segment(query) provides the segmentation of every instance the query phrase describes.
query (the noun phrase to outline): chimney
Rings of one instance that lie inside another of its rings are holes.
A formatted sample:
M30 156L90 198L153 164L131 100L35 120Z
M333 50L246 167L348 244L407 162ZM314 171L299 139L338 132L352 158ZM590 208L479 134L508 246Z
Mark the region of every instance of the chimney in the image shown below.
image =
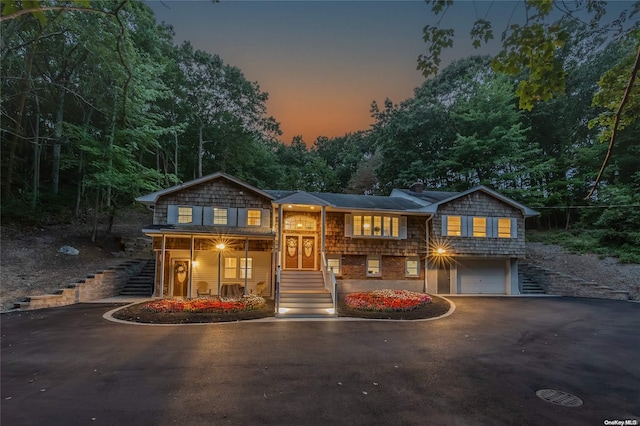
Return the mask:
M420 193L422 192L424 188L424 184L421 180L417 180L416 182L412 184L409 188L409 190L413 192Z

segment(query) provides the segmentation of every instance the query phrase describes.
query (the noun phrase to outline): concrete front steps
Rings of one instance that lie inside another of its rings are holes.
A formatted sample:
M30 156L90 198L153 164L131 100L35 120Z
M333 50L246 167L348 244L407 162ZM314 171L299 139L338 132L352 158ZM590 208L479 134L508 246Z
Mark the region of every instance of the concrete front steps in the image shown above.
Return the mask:
M330 293L325 289L321 271L281 271L279 310L275 316L279 318L294 318L333 317L337 316L337 313L333 312L333 301Z
M152 295L155 276L156 263L154 258L153 260L148 260L142 269L139 274L130 277L118 295L122 296L144 296L148 297Z
M527 279L539 285L547 294L577 297L597 298L617 300L630 300L629 292L624 290L617 290L609 287L561 273L548 270L542 267L521 262L519 265L519 269L522 274L523 279Z

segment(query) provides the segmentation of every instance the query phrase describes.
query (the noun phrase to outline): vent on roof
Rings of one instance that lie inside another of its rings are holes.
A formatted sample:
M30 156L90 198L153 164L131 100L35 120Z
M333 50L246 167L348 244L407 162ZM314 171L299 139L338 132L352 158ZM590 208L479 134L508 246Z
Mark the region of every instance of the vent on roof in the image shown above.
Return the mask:
M424 184L421 180L417 180L416 182L412 184L409 188L409 190L413 192L420 193L422 192L424 188Z

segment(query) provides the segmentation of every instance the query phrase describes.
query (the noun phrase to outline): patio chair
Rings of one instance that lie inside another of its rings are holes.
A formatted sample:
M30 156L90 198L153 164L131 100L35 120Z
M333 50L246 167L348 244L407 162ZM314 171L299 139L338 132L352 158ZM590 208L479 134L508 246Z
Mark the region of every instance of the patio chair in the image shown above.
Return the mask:
M199 281L197 284L196 292L198 297L211 297L212 295L211 290L212 289L208 288L208 283L205 281Z

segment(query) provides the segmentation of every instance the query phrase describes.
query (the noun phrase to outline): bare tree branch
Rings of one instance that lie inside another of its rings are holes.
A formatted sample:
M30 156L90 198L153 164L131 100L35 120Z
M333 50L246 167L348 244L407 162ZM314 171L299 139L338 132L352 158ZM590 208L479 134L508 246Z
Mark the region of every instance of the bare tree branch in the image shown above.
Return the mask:
M609 144L606 155L595 181L594 184L585 198L588 199L594 194L598 187L611 156L617 134L619 123L624 107L628 101L629 96L635 81L640 64L640 47L639 45L634 65L621 102L615 114Z

